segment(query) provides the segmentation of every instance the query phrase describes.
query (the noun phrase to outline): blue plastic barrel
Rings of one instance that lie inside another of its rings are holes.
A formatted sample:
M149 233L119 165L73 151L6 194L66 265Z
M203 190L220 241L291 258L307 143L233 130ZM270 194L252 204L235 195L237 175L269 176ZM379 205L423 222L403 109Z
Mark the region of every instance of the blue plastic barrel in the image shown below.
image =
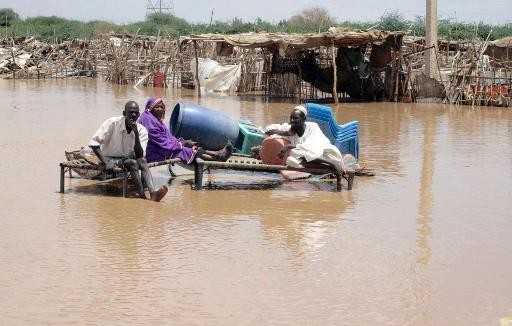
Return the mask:
M218 150L224 147L229 140L234 145L238 137L239 130L238 122L225 114L221 112L213 110L191 103L187 103L179 102L174 106L169 123L171 132L175 137L198 142L203 148L211 150Z

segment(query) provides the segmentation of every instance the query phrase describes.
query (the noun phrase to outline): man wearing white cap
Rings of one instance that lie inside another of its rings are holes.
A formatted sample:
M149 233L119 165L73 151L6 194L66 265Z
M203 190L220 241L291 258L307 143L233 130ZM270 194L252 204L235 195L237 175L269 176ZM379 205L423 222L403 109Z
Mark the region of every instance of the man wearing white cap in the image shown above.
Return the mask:
M273 124L266 127L265 131L267 135L276 135L285 137L290 141L290 145L283 151L290 150L286 163L289 166L298 168L303 167L305 162L319 161L328 163L334 166L338 171L343 172L345 169L342 155L338 148L330 142L328 138L323 133L317 123L311 122L306 122L307 110L305 106L299 105L294 108L290 115L290 122L282 124Z

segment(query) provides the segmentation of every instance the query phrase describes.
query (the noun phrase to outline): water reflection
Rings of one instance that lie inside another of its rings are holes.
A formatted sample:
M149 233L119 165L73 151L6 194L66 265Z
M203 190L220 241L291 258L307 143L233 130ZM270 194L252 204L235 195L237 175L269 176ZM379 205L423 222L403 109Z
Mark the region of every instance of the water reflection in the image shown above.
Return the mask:
M435 162L435 147L437 128L438 114L432 112L422 119L423 129L423 137L420 180L419 191L419 201L417 223L417 237L418 255L417 260L419 264L428 265L431 257L431 248L430 241L432 230L431 231L432 215L432 206L434 201L432 188Z
M308 183L285 183L277 190L260 190L256 191L244 190L220 190L197 192L184 188L179 189L180 204L187 208L196 223L203 223L212 218L226 220L233 220L248 219L258 221L266 237L282 244L296 253L300 253L307 247L319 246L321 242L325 240L323 234L335 224L343 220L343 213L354 205L350 192L337 193L324 189L316 192L312 186L308 191ZM332 187L331 184L324 187Z

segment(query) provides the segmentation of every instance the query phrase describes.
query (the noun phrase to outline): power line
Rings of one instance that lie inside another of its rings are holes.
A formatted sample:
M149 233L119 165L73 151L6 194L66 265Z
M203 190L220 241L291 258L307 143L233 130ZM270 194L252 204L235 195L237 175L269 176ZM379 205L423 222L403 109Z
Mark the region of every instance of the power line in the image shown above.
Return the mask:
M147 0L146 15L147 16L151 15L152 14L167 14L174 15L174 1L170 0Z

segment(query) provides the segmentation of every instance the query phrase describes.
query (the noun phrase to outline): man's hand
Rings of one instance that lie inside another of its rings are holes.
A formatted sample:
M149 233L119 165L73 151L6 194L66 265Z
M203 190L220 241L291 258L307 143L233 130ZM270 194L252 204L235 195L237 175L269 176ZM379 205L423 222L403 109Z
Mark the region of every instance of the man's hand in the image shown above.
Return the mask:
M291 149L295 148L295 146L291 145L287 145L277 154L278 158L283 159L285 158Z
M138 137L139 133L136 122L130 119L131 118L126 118L127 125L134 133L136 137L137 135Z
M111 161L106 161L108 162L100 162L99 165L101 167L106 171L111 171L116 167L115 162Z
M105 167L105 169L111 171L109 170L113 170L116 165L114 161L107 161Z

